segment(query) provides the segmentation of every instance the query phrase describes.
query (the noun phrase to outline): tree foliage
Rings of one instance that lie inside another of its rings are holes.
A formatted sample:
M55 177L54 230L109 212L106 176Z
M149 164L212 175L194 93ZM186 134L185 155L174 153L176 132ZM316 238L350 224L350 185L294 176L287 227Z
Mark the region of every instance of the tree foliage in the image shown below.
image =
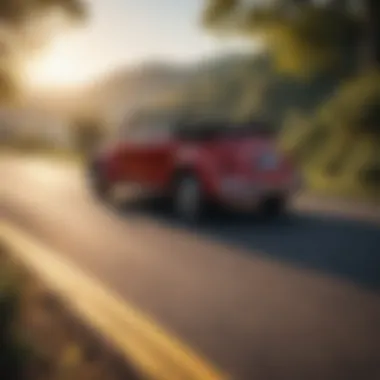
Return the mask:
M374 138L380 140L380 73L376 72L372 72L361 75L354 80L351 80L344 84L336 93L323 107L320 113L320 118L323 122L346 134L351 134L357 137L359 135L370 135Z
M82 18L85 14L85 8L84 3L78 0L2 0L0 4L0 22L5 24L8 27L14 27L18 28L29 22L32 17L39 17L42 15L46 15L47 12L60 11L64 12L67 16L75 18Z
M23 62L31 52L32 48L38 47L51 35L51 30L43 28L50 23L47 21L58 15L63 16L65 20L81 20L86 14L86 8L83 0L0 0L0 100L8 99L17 93L21 68Z
M345 176L351 178L352 182L360 183L368 189L379 190L380 179L380 74L376 72L367 72L354 79L348 79L342 84L311 114L302 119L288 116L286 125L282 133L282 145L294 155L308 170L329 178L330 182Z
M264 39L267 47L272 54L279 69L294 74L310 74L326 68L336 67L348 60L354 60L358 58L358 54L364 52L361 47L364 36L374 44L378 44L376 33L376 26L380 20L379 4L371 0L360 2L344 0L330 0L322 3L309 0L280 0L270 1L209 0L205 9L203 20L205 25L214 30L227 30L237 32L246 36ZM373 25L371 32L367 26L372 19ZM367 15L371 12L371 18Z

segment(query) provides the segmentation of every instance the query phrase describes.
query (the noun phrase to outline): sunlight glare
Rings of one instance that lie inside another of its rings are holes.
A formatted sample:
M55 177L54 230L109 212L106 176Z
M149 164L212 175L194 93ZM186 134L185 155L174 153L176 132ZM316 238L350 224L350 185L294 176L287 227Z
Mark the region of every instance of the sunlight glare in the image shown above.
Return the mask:
M86 68L84 62L79 59L79 55L74 50L68 39L61 38L61 39L55 41L50 48L43 52L28 64L26 71L26 75L28 83L31 87L44 88L48 87L61 88L74 87L84 83L88 80L86 73Z

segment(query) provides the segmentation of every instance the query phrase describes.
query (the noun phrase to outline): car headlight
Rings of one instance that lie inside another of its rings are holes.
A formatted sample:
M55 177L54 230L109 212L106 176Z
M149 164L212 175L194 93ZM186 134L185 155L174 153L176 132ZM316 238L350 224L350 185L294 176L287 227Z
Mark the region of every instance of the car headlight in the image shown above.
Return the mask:
M261 170L274 170L278 168L279 164L279 159L276 153L270 152L272 153L265 153L260 156L257 160L257 167Z

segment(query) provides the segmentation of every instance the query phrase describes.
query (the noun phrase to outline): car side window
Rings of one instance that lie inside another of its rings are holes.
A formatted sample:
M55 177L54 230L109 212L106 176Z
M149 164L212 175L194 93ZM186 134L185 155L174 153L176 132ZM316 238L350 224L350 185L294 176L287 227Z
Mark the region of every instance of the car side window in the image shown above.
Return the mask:
M130 127L128 135L128 140L135 141L140 141L144 135L145 131L143 130L145 129L143 125L137 123Z
M123 140L138 142L151 141L165 141L169 139L172 133L172 126L170 122L166 120L159 120L159 118L144 118L139 120L135 120L128 125L121 128L120 134L120 138Z
M117 138L121 141L128 140L129 137L131 133L131 126L129 123L123 122L119 127L117 133Z
M148 129L149 138L156 141L164 141L168 140L171 137L172 133L172 129L171 124L167 121L162 121L160 120L155 123L151 123L147 129Z
M142 132L142 126L137 124L138 123L132 123L134 124L130 124L122 126L119 131L119 139L125 141L129 141L134 140L140 136Z
M170 138L171 132L169 123L164 123L157 121L158 122L152 121L154 122L147 122L137 127L135 133L132 134L132 139L136 141L147 142L151 141L154 142L165 141Z

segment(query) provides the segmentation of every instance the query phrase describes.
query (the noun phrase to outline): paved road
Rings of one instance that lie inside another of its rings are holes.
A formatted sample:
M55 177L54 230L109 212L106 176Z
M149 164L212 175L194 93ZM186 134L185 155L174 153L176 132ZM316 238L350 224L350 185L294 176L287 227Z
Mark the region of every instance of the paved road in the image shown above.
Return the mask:
M274 223L263 224L252 219L218 215L196 230L180 225L176 220L155 208L137 205L135 201L118 210L111 210L97 203L86 190L81 173L69 167L44 163L40 161L4 160L0 165L0 210L5 217L13 220L63 252L80 266L92 272L105 283L187 342L237 379L371 379L380 378L380 230L374 219L379 215L376 210L363 207L348 207L314 199L301 199L292 216ZM332 209L338 217L325 214Z

